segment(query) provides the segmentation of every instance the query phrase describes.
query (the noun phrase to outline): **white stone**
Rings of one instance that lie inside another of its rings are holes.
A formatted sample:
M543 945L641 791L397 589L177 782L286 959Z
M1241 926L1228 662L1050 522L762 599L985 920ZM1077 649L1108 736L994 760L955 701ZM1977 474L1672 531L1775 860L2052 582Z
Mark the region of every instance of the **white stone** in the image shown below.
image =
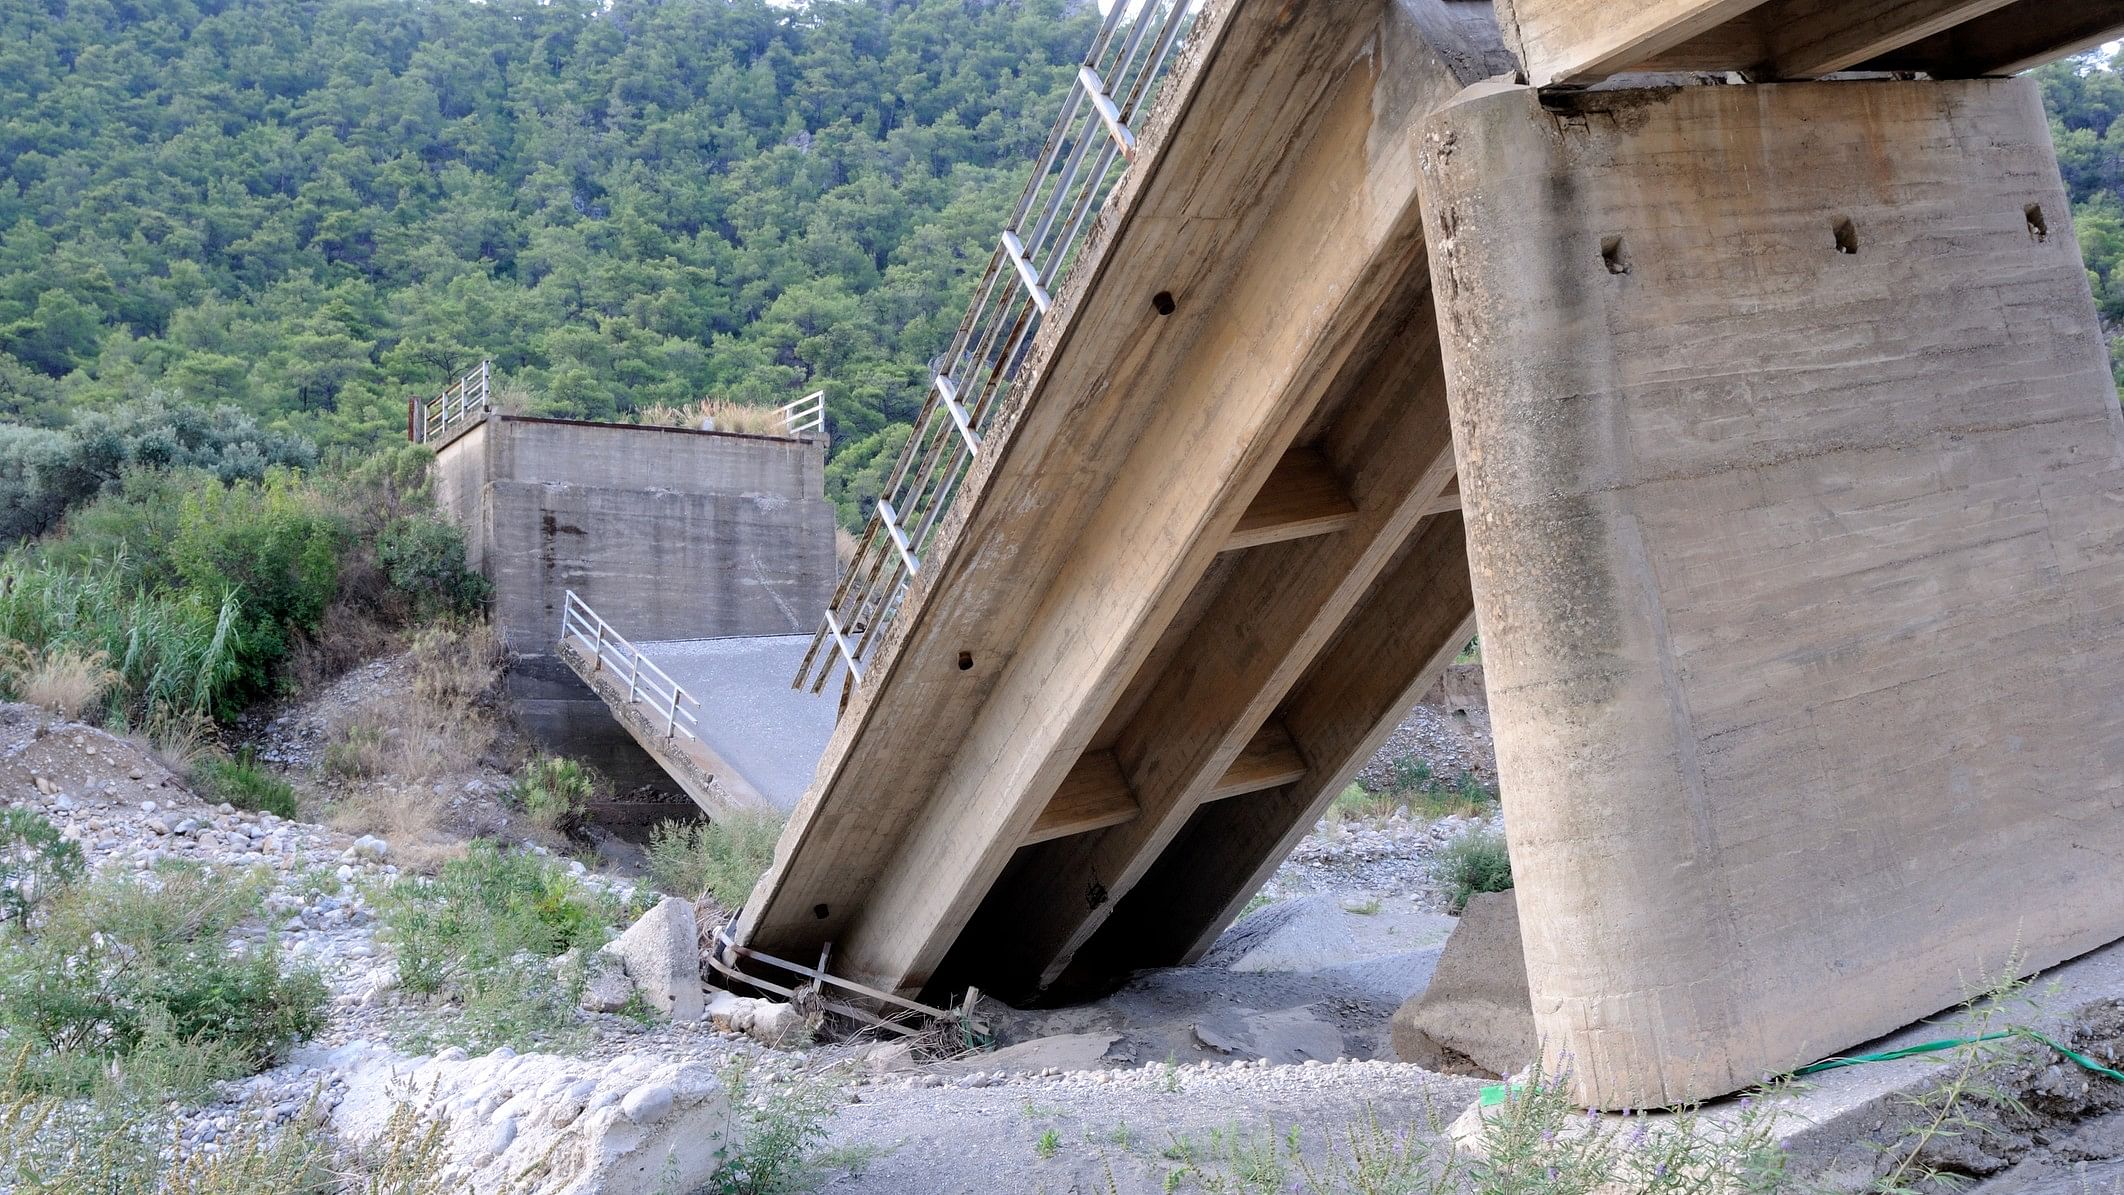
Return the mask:
M626 971L649 1003L679 1022L699 1020L706 1005L700 976L697 930L691 903L667 896L642 917L618 939L602 948L619 958Z
M663 1084L646 1084L629 1092L620 1103L622 1114L631 1122L638 1125L652 1125L670 1115L675 1103L675 1094L670 1086Z

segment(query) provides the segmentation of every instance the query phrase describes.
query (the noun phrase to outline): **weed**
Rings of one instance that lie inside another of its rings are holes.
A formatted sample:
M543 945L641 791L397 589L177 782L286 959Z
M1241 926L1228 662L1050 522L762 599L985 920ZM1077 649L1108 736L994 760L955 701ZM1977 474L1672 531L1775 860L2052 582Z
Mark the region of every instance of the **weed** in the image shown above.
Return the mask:
M43 816L26 808L11 806L0 808L0 923L26 924L38 907L81 876L84 865L79 845L67 839Z
M252 749L245 747L235 757L209 756L198 759L192 765L192 778L202 794L210 800L225 802L245 811L266 812L285 818L296 817L297 799L293 787L256 763Z
M1178 1068L1174 1060L1169 1056L1162 1066L1159 1082L1159 1089L1166 1093L1173 1094L1180 1092L1182 1088Z
M727 910L740 908L771 861L783 826L781 820L769 814L737 814L716 822L663 822L653 829L647 852L650 878L660 890L692 900L706 892Z
M87 650L56 643L36 652L18 642L0 660L0 671L19 698L69 720L78 720L100 705L105 695L122 681L122 675L110 667L106 651Z
M385 933L394 947L400 988L449 1003L456 1011L441 1036L472 1049L505 1044L520 1047L572 1027L582 979L580 968L550 963L572 952L586 953L600 947L629 912L620 901L580 883L559 863L531 852L507 850L479 840L460 858L443 863L435 878L402 878L378 895L377 904Z
M146 881L117 876L65 885L52 895L34 923L10 922L0 928L0 1040L23 1052L27 1081L44 1091L86 1093L116 1073L134 1090L194 1089L208 1081L254 1071L276 1063L288 1046L320 1025L326 989L314 971L283 969L272 938L245 950L233 946L232 931L262 906L263 879L210 876L196 865L165 863Z
M1473 829L1461 835L1445 846L1432 862L1433 878L1445 887L1450 908L1456 913L1462 911L1473 894L1507 891L1513 886L1510 860L1505 840L1500 833L1485 829Z
M720 399L704 399L693 403L680 405L650 404L636 411L636 421L643 424L762 435L784 436L790 434L779 410L769 407L757 407Z
M1347 820L1361 820L1388 816L1398 808L1398 803L1389 796L1376 795L1353 782L1337 796L1330 806L1328 815L1331 822Z
M1034 1150L1037 1157L1043 1160L1052 1159L1058 1151L1061 1141L1059 1132L1055 1128L1051 1127L1044 1131L1035 1144Z
M511 803L539 826L551 832L565 832L579 825L587 813L588 805L602 789L603 783L593 770L574 760L557 756L542 756L530 762L515 781L510 793Z
M726 1132L726 1144L718 1150L718 1166L698 1195L782 1195L810 1188L807 1180L823 1160L813 1156L814 1149L826 1136L825 1122L840 1099L837 1090L819 1078L757 1082L752 1067L742 1058L733 1059L723 1074L732 1118Z
M1361 902L1345 905L1345 909L1352 914L1364 916L1376 915L1382 909L1382 901L1375 895Z

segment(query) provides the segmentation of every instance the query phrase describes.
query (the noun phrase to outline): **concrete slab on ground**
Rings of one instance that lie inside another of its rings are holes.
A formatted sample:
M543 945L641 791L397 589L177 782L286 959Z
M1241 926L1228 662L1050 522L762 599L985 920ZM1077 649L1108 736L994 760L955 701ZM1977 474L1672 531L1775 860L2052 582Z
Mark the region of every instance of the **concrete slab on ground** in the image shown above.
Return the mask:
M636 644L642 652L701 702L698 730L702 743L736 770L770 803L785 812L794 807L809 784L836 721L836 702L790 687L809 642L807 634L656 641Z

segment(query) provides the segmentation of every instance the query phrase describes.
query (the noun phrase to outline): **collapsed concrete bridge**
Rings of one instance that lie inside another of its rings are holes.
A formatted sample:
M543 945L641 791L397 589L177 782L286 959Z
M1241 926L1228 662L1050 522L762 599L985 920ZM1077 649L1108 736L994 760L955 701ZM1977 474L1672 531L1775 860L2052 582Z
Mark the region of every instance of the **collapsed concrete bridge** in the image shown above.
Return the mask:
M2124 934L2124 437L2091 299L2034 84L1993 77L2124 27L2124 4L2025 0L1521 0L1498 8L1468 0L1207 1L1114 6L799 677L839 688L840 721L732 942L909 997L977 986L1018 999L1069 993L1202 953L1479 624L1482 632L1537 1026L1589 1105L1657 1106L1724 1093L1954 1003L1969 975L2045 966ZM1702 74L1592 83L1624 70Z

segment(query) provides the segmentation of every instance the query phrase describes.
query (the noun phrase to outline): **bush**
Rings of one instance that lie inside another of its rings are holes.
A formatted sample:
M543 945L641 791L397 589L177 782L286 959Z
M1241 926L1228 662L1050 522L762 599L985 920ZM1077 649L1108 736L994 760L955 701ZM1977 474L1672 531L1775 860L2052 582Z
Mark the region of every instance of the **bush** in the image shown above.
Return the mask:
M378 910L386 936L394 947L400 988L410 993L435 997L456 1006L446 1035L467 1048L524 1047L570 1022L582 979L579 968L554 968L548 963L572 951L588 952L599 948L631 911L619 900L579 882L558 861L526 851L505 850L485 840L473 842L464 856L444 863L434 879L406 878L395 882L379 899Z
M429 513L395 518L383 526L376 542L376 559L392 587L408 596L421 615L467 615L482 609L491 592L491 586L483 576L466 568L466 547L460 530Z
M783 823L779 818L761 813L735 815L716 822L662 822L653 829L647 852L651 881L662 891L691 900L707 893L726 909L739 910L772 860Z
M827 1138L826 1123L841 1099L832 1087L814 1078L756 1084L746 1061L741 1056L728 1063L723 1074L733 1122L726 1129L727 1143L717 1150L717 1166L699 1195L776 1195L813 1189L813 1150Z
M15 427L0 430L0 543L44 533L70 508L94 498L133 469L199 469L224 484L261 481L272 467L311 468L317 461L315 446L303 438L262 430L253 419L230 406L209 409L151 398L109 412L84 412L65 432Z
M78 720L101 703L104 695L123 679L119 673L109 667L107 655L101 651L90 651L64 645L53 645L38 653L21 644L9 644L0 667L17 698L68 719Z
M588 805L603 786L593 769L565 757L543 756L530 762L512 786L511 801L520 810L545 829L562 832L577 825L584 819Z
M11 806L0 809L0 922L26 923L39 906L80 877L84 869L79 845L62 837L59 831L42 815L25 808Z
M1447 888L1449 907L1456 913L1462 911L1473 894L1508 891L1514 886L1510 861L1504 836L1494 831L1477 829L1459 836L1446 846L1433 861L1433 877Z
M314 971L283 971L273 938L239 951L232 945L232 930L261 909L263 882L208 875L195 865L166 863L148 881L116 876L66 886L52 896L37 923L11 922L0 928L0 1044L24 1053L28 1082L44 1091L87 1092L116 1067L136 1086L177 1087L254 1072L279 1062L291 1044L320 1025L326 989Z
M253 753L247 746L233 759L223 756L209 756L196 761L192 768L193 778L202 794L211 800L222 801L246 811L271 813L284 818L296 817L297 796L292 786L256 763Z

